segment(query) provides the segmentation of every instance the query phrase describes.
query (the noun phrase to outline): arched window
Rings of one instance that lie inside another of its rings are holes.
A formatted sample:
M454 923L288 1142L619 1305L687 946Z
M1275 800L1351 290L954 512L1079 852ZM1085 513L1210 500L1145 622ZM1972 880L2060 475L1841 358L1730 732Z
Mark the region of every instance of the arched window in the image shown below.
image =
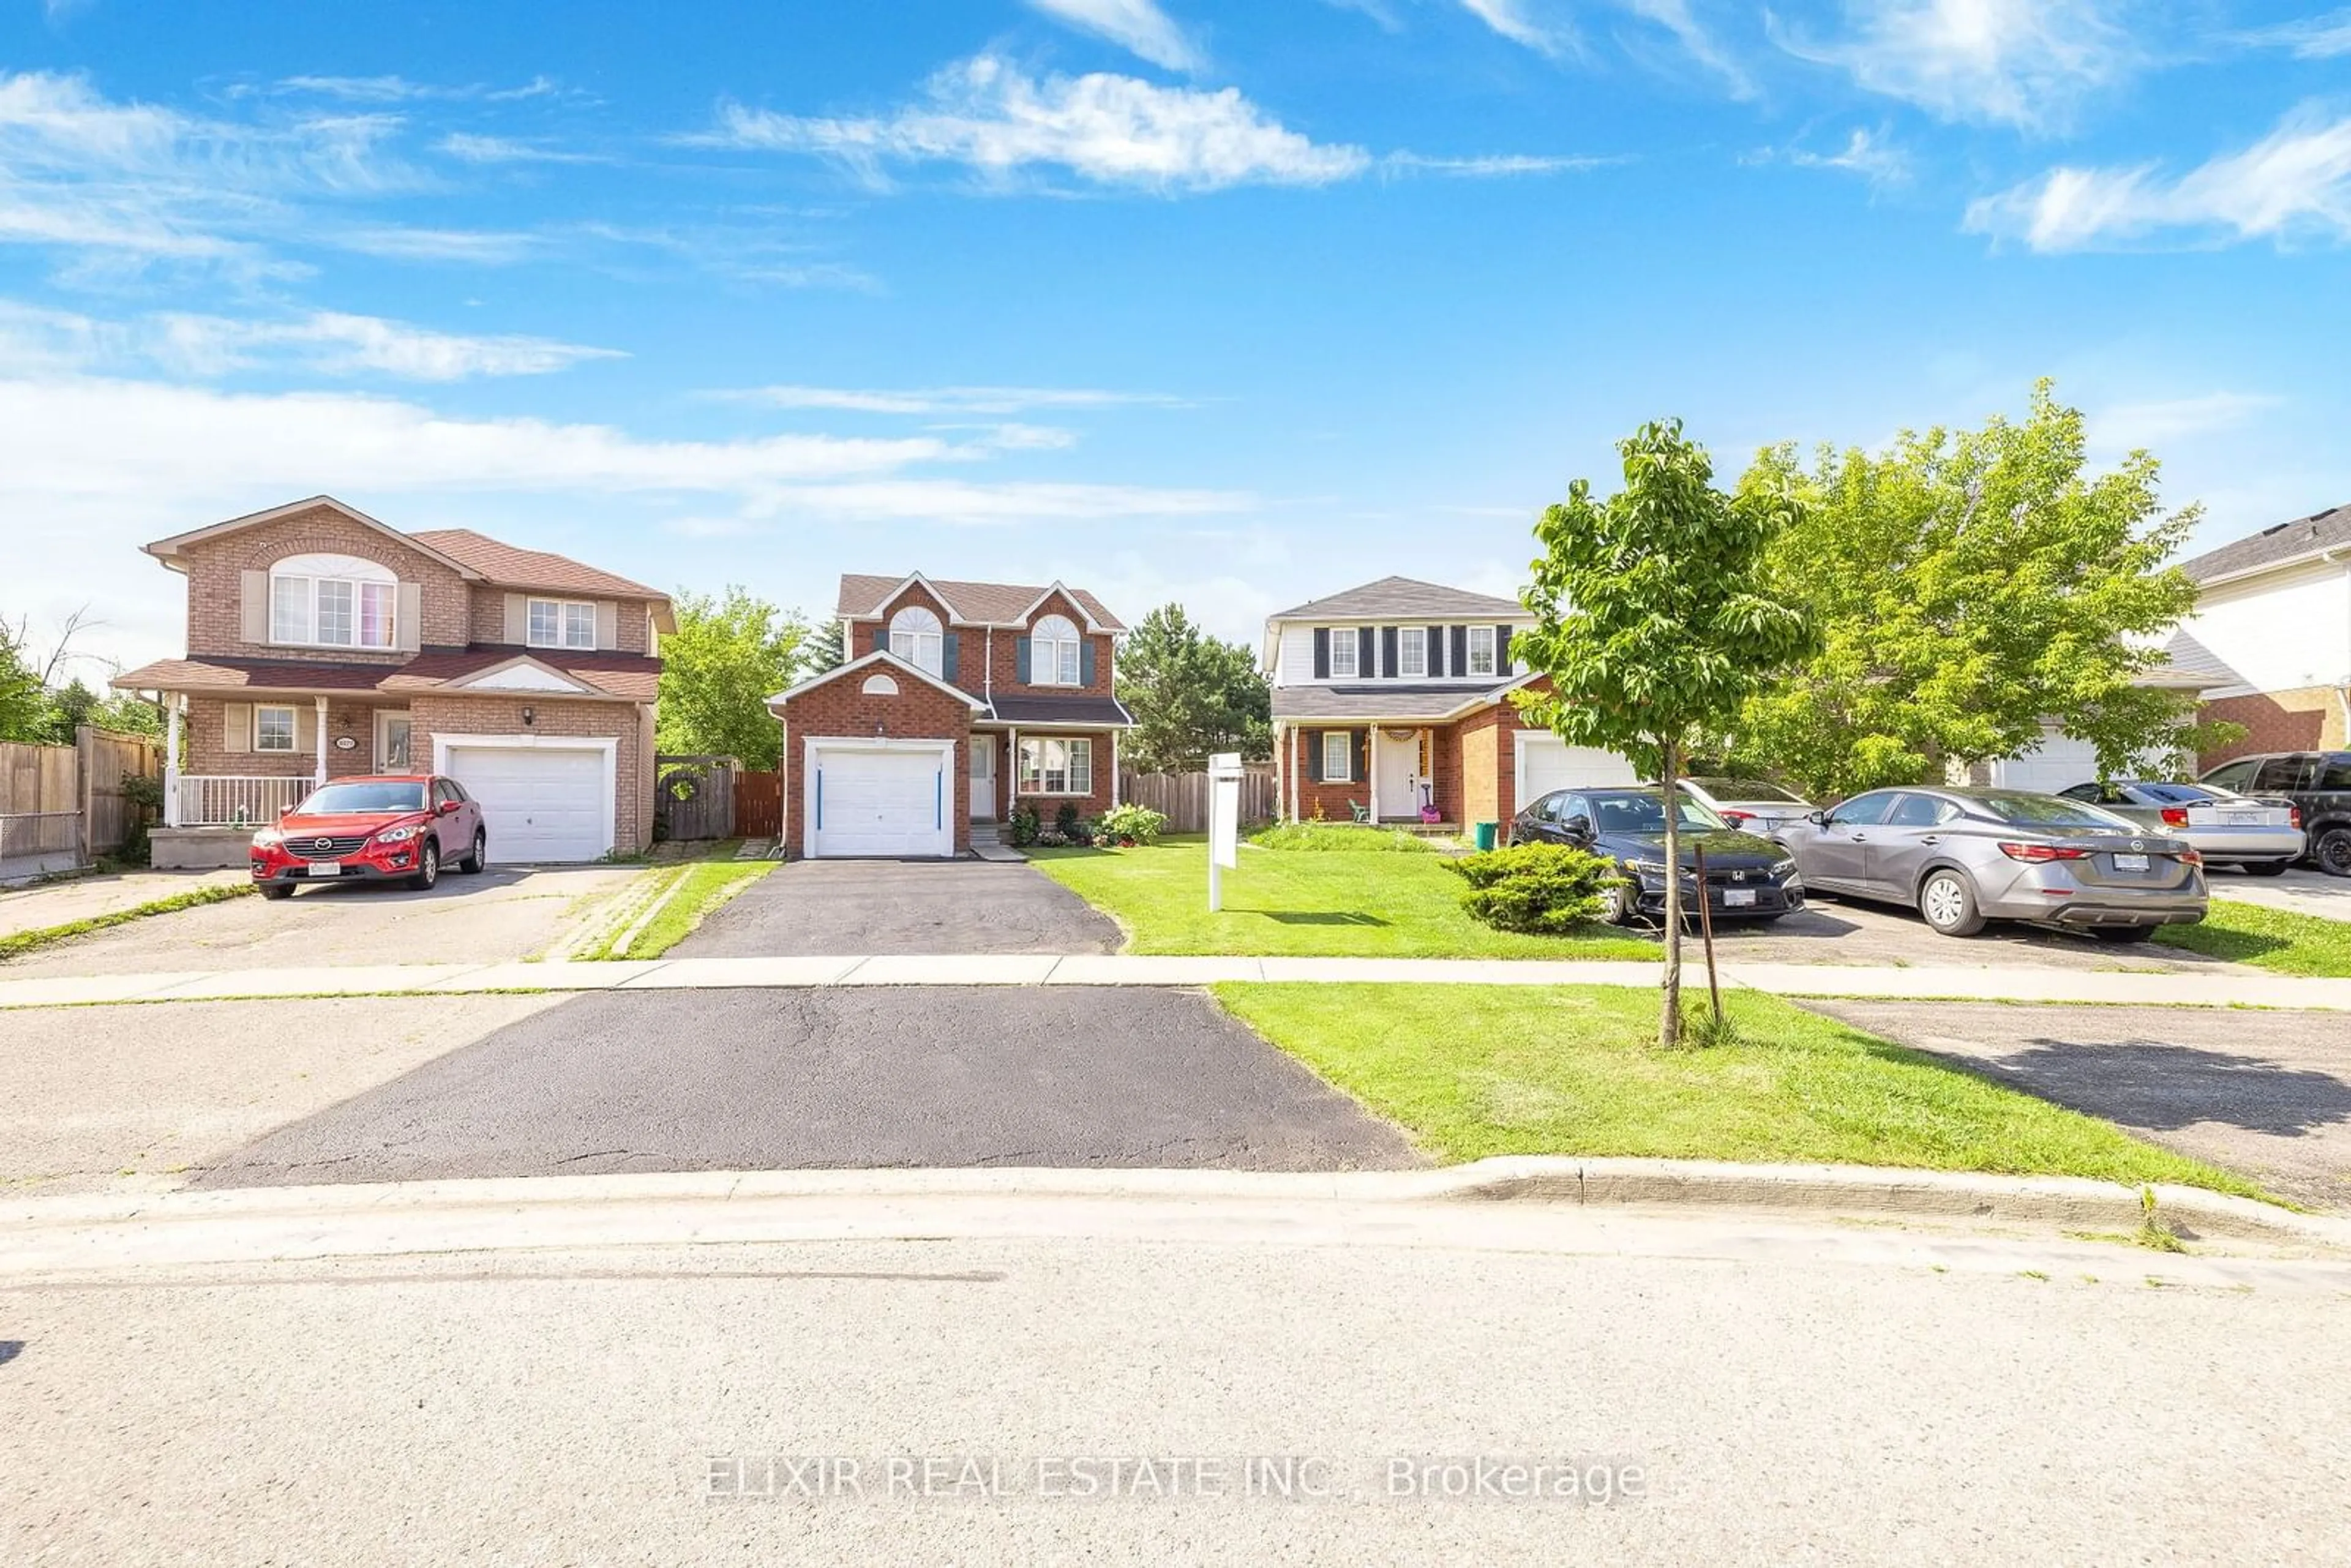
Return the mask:
M890 651L897 657L935 676L941 676L943 666L942 622L934 612L920 606L908 606L897 612L891 621Z
M275 643L381 649L394 648L398 584L394 573L375 562L347 556L313 554L282 558L271 567L269 582L270 641Z
M1077 627L1066 618L1056 615L1041 618L1032 628L1032 684L1071 685L1080 685L1081 643Z

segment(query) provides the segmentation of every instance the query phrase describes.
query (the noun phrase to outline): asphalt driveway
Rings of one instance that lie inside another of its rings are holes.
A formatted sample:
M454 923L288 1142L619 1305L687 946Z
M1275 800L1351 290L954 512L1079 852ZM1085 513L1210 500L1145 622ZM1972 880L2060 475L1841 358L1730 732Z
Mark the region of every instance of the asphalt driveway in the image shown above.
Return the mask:
M940 1166L1215 1167L1274 1170L1394 1168L1423 1163L1403 1135L1254 1036L1198 992L985 988L961 989L607 994L582 998L534 1014L386 1084L263 1136L199 1175L196 1186L232 1186L683 1170Z
M1116 924L1071 893L1026 864L964 860L942 862L807 861L784 864L709 917L695 934L671 951L678 957L866 955L1008 954L1088 954L1114 952L1123 939Z
M2238 967L2219 958L2156 944L2116 946L2086 936L2007 922L1993 922L1974 937L1952 938L1937 934L1914 909L1814 894L1802 911L1769 923L1722 922L1714 927L1719 954L1726 961L1857 965L1948 966L2167 972L2210 972Z
M2317 1207L2351 1209L2351 1019L2331 1014L2203 1009L2061 1008L1974 1004L1821 1001L1802 1005L1917 1048L1951 1057L2035 1095L2107 1119L2153 1142L2256 1179L2276 1194Z
M0 961L0 977L294 967L334 965L511 961L538 956L596 904L639 874L637 868L610 865L506 869L495 865L478 875L448 873L434 890L421 894L398 883L351 883L303 889L291 899L272 901L251 895L149 917L37 949L20 958Z

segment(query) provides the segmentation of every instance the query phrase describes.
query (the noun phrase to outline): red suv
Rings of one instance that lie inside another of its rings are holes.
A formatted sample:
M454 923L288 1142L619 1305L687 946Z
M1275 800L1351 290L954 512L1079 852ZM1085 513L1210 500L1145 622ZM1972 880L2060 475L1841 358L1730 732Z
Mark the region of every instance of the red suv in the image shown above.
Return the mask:
M486 841L480 807L453 779L426 775L383 775L339 779L318 789L252 840L251 875L264 895L282 899L309 881L402 879L418 891L433 888L444 864L477 873L486 864Z

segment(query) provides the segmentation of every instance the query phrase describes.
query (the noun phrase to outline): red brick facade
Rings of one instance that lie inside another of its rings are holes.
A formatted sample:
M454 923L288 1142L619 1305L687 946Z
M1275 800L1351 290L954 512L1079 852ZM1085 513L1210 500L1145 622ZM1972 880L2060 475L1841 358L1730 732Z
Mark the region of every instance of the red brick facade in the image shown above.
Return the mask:
M969 850L969 738L973 711L969 704L910 674L878 664L848 671L795 695L783 706L784 747L781 768L786 850L795 859L806 853L804 770L808 741L832 738L953 739L955 744L953 817L955 851L958 855ZM871 676L887 674L897 688L894 695L870 694L863 689Z
M412 767L420 771L434 768L434 736L549 736L615 738L616 742L614 845L625 853L642 851L652 843L654 768L652 709L644 705L560 698L540 694L417 693L407 703L412 720ZM533 710L528 724L521 712L527 706Z
M1432 802L1443 821L1465 825L1479 821L1507 822L1516 812L1516 734L1530 727L1506 695L1450 723L1390 723L1383 726L1319 727L1301 719L1285 733L1275 760L1284 780L1283 812L1301 820L1351 821L1350 801L1371 808L1369 778L1358 775L1340 783L1320 779L1322 737L1326 728L1343 728L1364 742L1374 727L1384 732L1380 747L1390 745L1390 737L1406 730L1425 731L1428 737L1428 778L1433 784ZM1416 803L1393 803L1384 799L1379 803L1382 820L1403 821L1416 815ZM1354 748L1356 769L1375 765L1361 740Z
M2220 699L2205 703L2199 715L2204 720L2241 725L2247 732L2240 740L2200 755L2199 770L2213 768L2236 757L2263 753L2320 749L2341 744L2342 729L2330 724L2333 694L2326 687L2304 691L2254 695Z
M1040 603L1025 626L975 627L953 625L945 604L921 583L911 583L889 601L876 616L852 619L849 655L853 660L875 650L877 632L886 631L892 617L910 604L927 608L939 617L944 632L957 639L957 653L952 684L977 695L1112 695L1114 688L1115 639L1108 632L1086 632L1084 612L1068 595L1055 591ZM1094 681L1075 686L1019 681L1018 664L1019 644L1039 620L1056 614L1068 618L1093 651Z
M1011 806L1003 809L1006 816L1024 806L1035 808L1042 829L1053 829L1064 804L1075 806L1081 817L1091 821L1113 805L1115 767L1112 734L1101 731L1072 733L1040 727L1018 731L1019 741L1083 738L1091 741L1092 752L1090 792L1081 795L1031 793L1019 789L1018 751L1010 743L1009 732L999 733L999 791L1011 790Z
M187 647L191 656L237 656L274 660L397 664L413 655L388 650L298 647L245 642L242 623L243 572L266 570L282 558L308 554L344 555L368 560L420 587L422 618L419 637L424 647L463 647L468 640L467 584L459 573L381 531L360 524L335 508L322 506L193 544L183 552L188 581Z

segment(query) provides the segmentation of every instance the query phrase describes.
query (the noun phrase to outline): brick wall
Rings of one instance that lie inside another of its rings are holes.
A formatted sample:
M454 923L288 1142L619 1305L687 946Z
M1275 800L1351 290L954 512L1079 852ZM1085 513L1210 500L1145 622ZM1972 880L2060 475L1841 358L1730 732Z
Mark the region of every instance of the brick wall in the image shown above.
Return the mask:
M955 739L953 820L955 852L962 854L969 848L969 734L972 711L968 704L904 673L889 672L898 689L895 695L868 694L862 687L876 671L870 669L846 674L807 691L784 705L785 740L781 769L786 849L795 858L805 852L804 815L806 741L812 738Z
M1113 695L1115 640L1110 633L1084 633L1084 612L1065 593L1051 594L1039 606L1029 623L1053 614L1061 614L1076 625L1095 652L1095 681L1078 686L1025 685L1018 679L1018 642L1028 631L1012 627L982 628L949 625L946 607L921 584L912 584L883 606L879 616L852 621L849 657L862 657L872 651L875 629L887 627L891 617L908 604L922 605L939 616L944 631L959 637L956 685L980 696L995 695L1061 694Z
M523 591L491 584L474 583L469 593L469 641L477 643L508 646L506 622L506 609L508 593ZM643 654L649 651L648 601L643 600L591 601L591 602L615 602L617 652ZM577 600L578 596L525 592L525 596Z
M185 772L192 775L309 778L316 774L316 749L300 747L292 752L228 752L225 747L225 713L230 703L290 706L297 710L298 732L316 706L309 696L285 698L232 698L191 695L183 729L186 758ZM375 772L374 704L336 697L329 702L327 768L330 779ZM356 743L349 752L336 749L333 739L348 734Z
M1504 809L1503 801L1511 799L1514 782L1509 762L1499 755L1509 733L1502 710L1507 703L1474 714L1455 727L1454 749L1459 759L1463 786L1459 820L1466 828L1478 821L1507 822L1512 812Z
M435 736L529 735L616 737L615 847L625 852L641 851L652 842L653 796L653 762L647 708L632 704L569 700L535 694L526 695L416 693L410 700L413 758L419 770L434 768ZM534 723L525 725L520 711L527 705L534 709Z
M1095 678L1092 684L1079 686L1024 685L1018 679L1018 640L1028 633L1024 629L998 628L993 633L992 675L996 693L1005 695L1113 695L1114 639L1106 633L1085 633L1083 613L1075 603L1058 592L1041 603L1029 623L1058 613L1075 624L1094 651ZM987 633L976 634L984 651L987 645ZM973 637L967 634L966 645L967 651Z
M372 561L393 572L402 581L420 584L422 612L421 640L424 646L463 646L471 626L467 582L455 571L384 534L357 523L330 507L321 507L193 545L184 553L188 588L187 647L191 656L221 655L392 664L412 656L391 651L298 648L245 643L242 635L242 572L268 570L277 560L291 555L319 553L348 555Z
M1011 810L1032 805L1037 810L1042 828L1053 828L1063 804L1074 805L1082 818L1092 819L1112 807L1115 781L1112 738L1107 733L1091 732L1082 737L1092 743L1091 791L1084 795L1023 793L1019 787L1018 749L1006 742L999 742L1004 753L998 784L1011 790ZM1019 740L1079 738L1042 728L1019 730Z
M2236 757L2260 753L2340 747L2346 743L2343 722L2332 688L2319 687L2220 699L2203 704L2200 716L2204 720L2230 722L2246 727L2246 734L2241 740L2201 755L2199 771L2214 768Z

